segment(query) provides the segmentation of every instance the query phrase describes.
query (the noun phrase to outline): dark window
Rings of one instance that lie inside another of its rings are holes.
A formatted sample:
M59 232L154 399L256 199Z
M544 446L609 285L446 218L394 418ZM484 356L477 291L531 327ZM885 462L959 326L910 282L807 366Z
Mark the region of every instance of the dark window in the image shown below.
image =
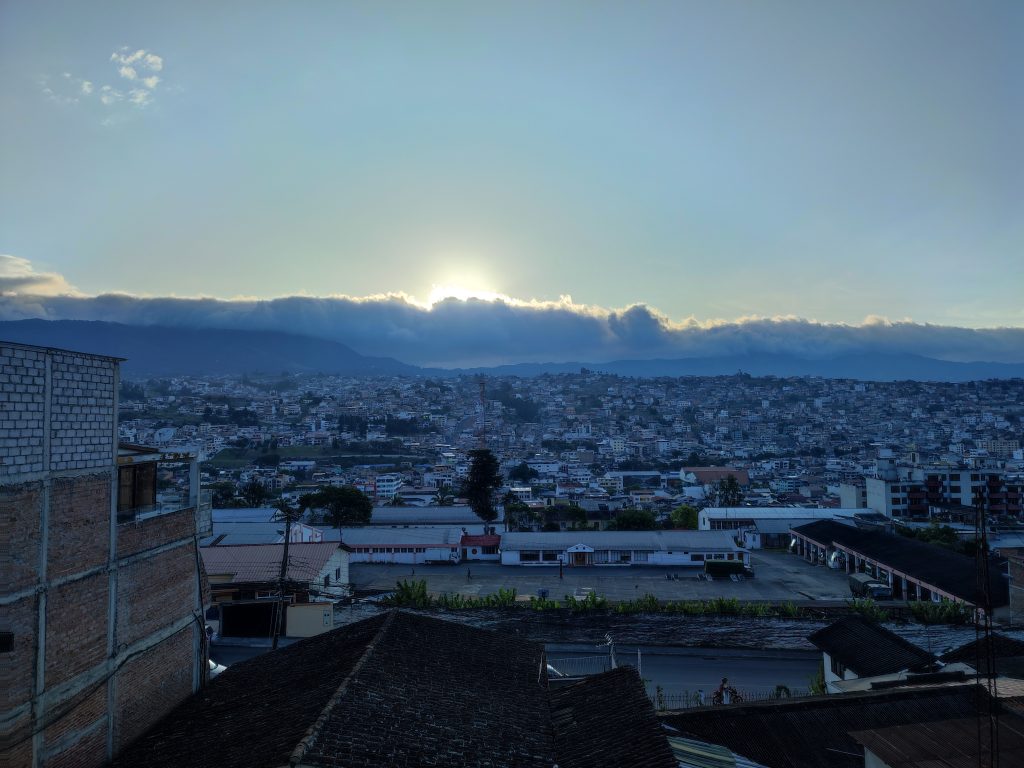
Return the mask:
M156 502L156 462L149 462L119 467L118 502L117 501L118 516L120 520L131 520L137 511L154 506Z
M9 653L13 651L13 638L14 636L12 632L0 632L0 653Z
M830 657L830 664L831 670L838 678L843 678L846 668L843 664L837 661L834 657Z

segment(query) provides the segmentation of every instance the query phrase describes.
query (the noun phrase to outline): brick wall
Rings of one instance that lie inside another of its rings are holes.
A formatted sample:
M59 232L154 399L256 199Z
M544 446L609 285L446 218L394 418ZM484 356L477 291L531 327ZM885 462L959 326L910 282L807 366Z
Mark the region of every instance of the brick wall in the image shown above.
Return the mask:
M44 448L45 352L4 345L0 345L0 475L12 476L42 471L44 462L43 454Z
M3 693L0 699L6 706L12 707L28 701L31 697L35 672L35 660L37 625L37 595L31 595L3 608L2 628L13 633L13 652L0 657L0 689Z
M45 660L45 685L48 689L103 662L106 656L108 625L108 576L105 571L97 575L49 589L47 594Z
M114 411L114 374L116 363L107 359L69 353L53 352L51 367L51 470L109 467L115 460L112 437L116 415Z
M43 484L39 482L15 484L0 484L0 526L4 531L3 535L9 549L5 552L0 552L0 569L3 575L3 588L15 592L38 583L40 556L40 521L43 497Z
M109 558L111 491L111 475L109 471L70 477L57 477L52 480L50 496L48 547L48 575L51 579L70 574L79 573L106 563Z
M107 707L108 687L105 681L83 692L73 703L74 705L68 715L58 720L44 731L42 765L48 768L55 766L78 766L82 768L103 765L107 732Z
M0 343L0 521L6 541L0 552L0 594L18 596L0 614L0 630L14 633L13 651L0 658L0 689L6 709L23 712L10 720L4 740L14 745L0 755L0 766L100 766L106 761L109 729L113 728L117 748L133 739L191 693L197 662L195 647L204 634L196 622L127 661L123 655L128 645L155 642L167 628L188 618L196 608L195 510L189 509L117 527L115 552L110 551L112 484L117 461L115 440L117 361L109 358ZM111 634L109 589L115 567L117 589L113 659L108 653ZM44 726L41 753L33 755L32 729ZM145 552L184 539L182 545L147 558ZM45 594L45 640L36 637ZM35 690L37 662L43 665L44 691ZM113 685L114 707L108 712L108 685ZM42 520L47 520L43 553ZM45 579L39 569L44 556ZM60 685L59 701L52 693Z
M187 614L190 606L195 608L197 584L194 542L118 568L118 579L116 643L118 647L135 642Z
M193 625L175 634L157 646L127 663L115 677L115 753L143 733L191 693L195 662L193 651L196 633L202 630Z
M171 513L117 525L117 553L122 557L158 547L178 540L194 531L195 512L192 507Z

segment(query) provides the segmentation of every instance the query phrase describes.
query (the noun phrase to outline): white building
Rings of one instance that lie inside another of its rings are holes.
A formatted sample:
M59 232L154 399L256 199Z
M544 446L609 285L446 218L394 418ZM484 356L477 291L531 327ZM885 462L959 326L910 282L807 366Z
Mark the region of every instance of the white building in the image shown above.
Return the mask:
M802 520L808 522L823 519L852 518L859 513L865 513L864 509L854 508L766 507L709 507L700 511L698 517L698 529L703 531L716 530L742 530L755 528L758 522L781 520Z
M725 531L580 531L525 533L504 533L501 538L501 562L505 565L559 565L560 559L566 566L612 565L662 565L702 567L706 560L722 560L739 561L749 565L749 552L736 544L731 534Z

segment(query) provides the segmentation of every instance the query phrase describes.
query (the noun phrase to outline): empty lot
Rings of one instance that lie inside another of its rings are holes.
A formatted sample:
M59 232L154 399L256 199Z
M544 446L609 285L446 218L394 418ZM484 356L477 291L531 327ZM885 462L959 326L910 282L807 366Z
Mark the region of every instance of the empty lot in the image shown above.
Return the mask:
M758 601L845 599L850 597L846 574L809 564L795 555L773 552L753 552L750 557L756 578L735 582L724 578L708 582L697 579L698 569L640 566L598 566L565 568L561 580L557 566L504 566L494 563L471 562L455 566L439 565L388 565L357 563L350 566L351 578L357 590L392 591L399 580L425 580L430 593L458 593L468 596L488 595L502 589L516 589L519 595L536 595L540 589L547 589L551 598L559 598L580 588L589 588L613 601L627 600L649 593L661 600L689 600L722 597Z

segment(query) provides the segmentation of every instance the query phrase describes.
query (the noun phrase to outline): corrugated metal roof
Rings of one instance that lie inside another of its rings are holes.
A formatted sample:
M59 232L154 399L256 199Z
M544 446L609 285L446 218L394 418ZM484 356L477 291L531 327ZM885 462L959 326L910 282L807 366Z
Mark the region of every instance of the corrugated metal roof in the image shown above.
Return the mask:
M438 526L436 527L410 528L394 528L370 527L333 529L340 532L341 541L350 546L457 546L462 538L462 528L455 526L448 527ZM328 533L325 528L325 538Z
M284 544L261 544L205 547L199 548L207 574L232 574L232 583L265 582L278 580L283 554ZM289 581L308 582L316 577L339 547L337 541L316 543L294 543L289 546L289 565L286 576Z
M767 768L761 764L754 762L734 753L725 747L697 740L684 738L679 736L669 736L668 741L680 768Z
M661 551L700 551L717 550L729 552L743 551L735 543L732 533L728 531L579 531L508 533L502 535L502 550L540 549L566 549L579 543L597 549L623 549Z

